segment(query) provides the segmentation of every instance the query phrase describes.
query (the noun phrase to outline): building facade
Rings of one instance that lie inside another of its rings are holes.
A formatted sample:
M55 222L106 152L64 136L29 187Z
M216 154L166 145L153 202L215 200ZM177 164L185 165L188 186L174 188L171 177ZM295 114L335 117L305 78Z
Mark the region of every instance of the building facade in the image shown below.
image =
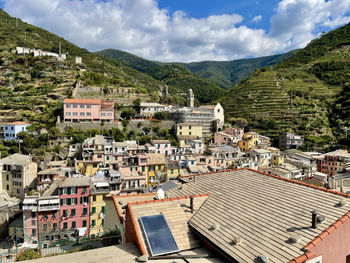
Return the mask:
M23 122L17 121L4 125L3 128L4 136L5 140L16 140L17 138L17 134L21 132L27 132L27 128L31 125L30 124Z
M114 122L114 101L105 100L97 99L65 99L63 103L64 119L65 122Z

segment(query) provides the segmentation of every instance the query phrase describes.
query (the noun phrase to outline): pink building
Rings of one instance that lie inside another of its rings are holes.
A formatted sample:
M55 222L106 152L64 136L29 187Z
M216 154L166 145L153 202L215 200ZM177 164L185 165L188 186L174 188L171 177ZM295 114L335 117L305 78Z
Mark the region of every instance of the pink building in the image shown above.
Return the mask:
M164 154L166 156L170 155L172 151L171 150L171 142L168 140L152 140L152 144L155 148L155 153Z
M65 99L63 107L64 109L64 122L99 122L103 121L108 122L114 122L114 101L105 100L97 99Z
M225 128L225 131L223 131L227 134L228 134L232 135L236 137L240 140L241 140L244 133L244 129L240 128L235 128L229 127L231 128Z
M40 240L42 240L44 247L49 245L51 241L56 240L60 238L59 219L59 213L60 209L59 202L59 196L48 196L47 197L45 193L44 196L38 199L38 214L37 212L38 220L38 232L40 235Z
M38 233L37 229L38 223L38 216L37 212L38 208L37 201L39 197L38 195L36 196L28 196L26 195L23 201L23 205L22 209L23 211L23 230L25 235L24 236L24 241L28 243L32 243L32 240L38 240Z
M89 229L90 201L89 197L90 191L91 178L83 177L79 177L77 178L65 178L62 182L59 187L60 211L60 227L61 231L65 231L67 233L71 231L70 235L82 237L83 236L89 236Z
M214 165L214 157L213 155L209 155L201 154L199 155L195 155L196 160L196 164L199 165L205 165L210 166Z

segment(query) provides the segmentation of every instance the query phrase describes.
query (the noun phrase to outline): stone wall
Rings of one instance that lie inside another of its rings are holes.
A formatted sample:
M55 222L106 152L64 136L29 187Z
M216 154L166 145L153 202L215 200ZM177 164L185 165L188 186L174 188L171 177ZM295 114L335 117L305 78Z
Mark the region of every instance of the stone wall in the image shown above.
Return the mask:
M14 219L17 214L21 213L19 206L19 204L8 206L8 204L6 204L0 207L0 237L2 240L6 238L8 235L8 224Z
M112 128L117 128L121 129L123 128L122 123L118 122L119 123L104 123L103 125L100 123L93 123L89 122L81 123L71 123L67 122L65 123L57 123L56 126L61 132L65 132L64 131L66 127L71 127L75 129L79 129L85 131L90 130L88 129L93 129L108 130Z

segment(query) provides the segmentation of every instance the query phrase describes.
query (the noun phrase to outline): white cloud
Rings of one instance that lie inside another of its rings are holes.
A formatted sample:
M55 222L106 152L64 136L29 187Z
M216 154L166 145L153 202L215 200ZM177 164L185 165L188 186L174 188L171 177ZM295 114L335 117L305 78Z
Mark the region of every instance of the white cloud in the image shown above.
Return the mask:
M254 17L253 16L252 22L257 23L261 21L262 17L263 16L259 15Z
M109 48L121 49L152 60L173 61L224 60L267 55L295 48L302 47L319 33L314 31L320 26L333 28L349 21L345 13L349 11L350 4L349 0L284 0L280 2L271 21L270 33L260 29L249 28L243 24L244 18L238 14L215 15L199 19L190 17L180 10L170 14L168 10L159 8L156 0L110 0L106 1L84 0L0 0L4 5L5 11L28 22L42 27L64 37L80 46L93 51ZM262 17L257 15L252 21L259 22Z

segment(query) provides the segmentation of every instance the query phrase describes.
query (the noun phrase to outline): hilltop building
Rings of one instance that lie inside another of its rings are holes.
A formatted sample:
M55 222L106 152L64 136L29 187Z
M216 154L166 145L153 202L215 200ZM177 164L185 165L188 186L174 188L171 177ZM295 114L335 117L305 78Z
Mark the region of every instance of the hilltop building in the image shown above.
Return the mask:
M144 103L140 103L140 115L144 117L150 117L154 115L155 113L165 111L167 108L167 106L162 104L156 103L146 103L142 102Z
M64 117L64 122L114 122L114 101L97 99L65 99L63 103Z
M3 126L3 131L5 140L16 140L17 138L17 134L21 132L26 132L28 127L31 125L29 124L24 122L18 121L10 123L9 123Z

